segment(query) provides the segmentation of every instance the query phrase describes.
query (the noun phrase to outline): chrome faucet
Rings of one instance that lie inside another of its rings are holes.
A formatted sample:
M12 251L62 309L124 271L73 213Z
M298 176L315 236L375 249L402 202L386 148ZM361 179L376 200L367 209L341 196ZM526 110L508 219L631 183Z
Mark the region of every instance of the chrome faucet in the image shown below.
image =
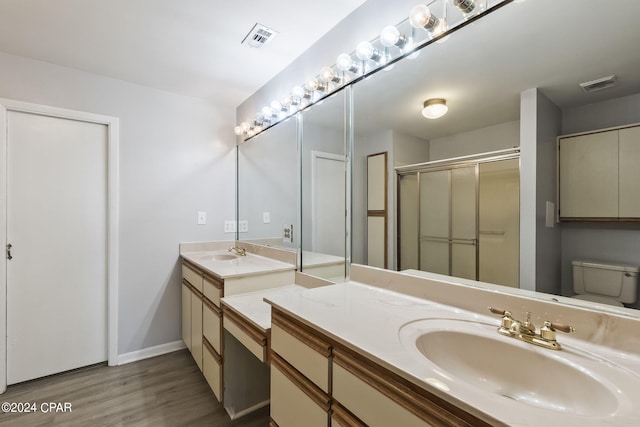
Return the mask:
M246 256L246 248L242 248L234 246L234 247L229 248L228 251L230 252L235 250L236 254L240 256Z
M539 346L560 351L561 346L556 339L556 331L568 333L576 332L571 326L545 321L537 334L536 327L531 321L531 313L526 311L526 320L522 322L513 318L511 312L491 307L488 308L491 312L502 316L501 324L497 331L503 335L514 338Z

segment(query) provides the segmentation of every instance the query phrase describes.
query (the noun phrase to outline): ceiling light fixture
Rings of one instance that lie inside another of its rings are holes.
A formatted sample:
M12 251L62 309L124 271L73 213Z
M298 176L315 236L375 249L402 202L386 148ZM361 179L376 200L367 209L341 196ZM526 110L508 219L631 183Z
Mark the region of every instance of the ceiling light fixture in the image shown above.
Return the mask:
M422 115L426 118L431 119L435 119L439 118L443 116L447 113L448 109L446 104L446 100L441 98L433 98L435 99L430 99L424 102L422 111Z

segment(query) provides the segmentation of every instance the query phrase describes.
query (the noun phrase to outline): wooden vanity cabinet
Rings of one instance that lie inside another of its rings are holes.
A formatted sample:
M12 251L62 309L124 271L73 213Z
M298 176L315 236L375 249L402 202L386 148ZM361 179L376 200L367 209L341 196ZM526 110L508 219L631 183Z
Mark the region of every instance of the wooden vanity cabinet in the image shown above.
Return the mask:
M222 314L220 307L220 299L223 295L224 281L202 271L190 263L183 261L182 266L183 285L182 290L182 336L185 343L214 393L218 401L222 401L223 393L223 360L221 356L223 351Z
M294 320L285 314L272 308L270 360L271 364L271 389L270 393L271 415L271 424L282 427L311 426L328 426L330 422L329 413L331 400L330 395L331 346L329 342L310 328Z
M401 425L406 426L488 426L491 425L449 403L376 363L273 307L272 312L271 347L271 426L283 427L305 425L352 427Z

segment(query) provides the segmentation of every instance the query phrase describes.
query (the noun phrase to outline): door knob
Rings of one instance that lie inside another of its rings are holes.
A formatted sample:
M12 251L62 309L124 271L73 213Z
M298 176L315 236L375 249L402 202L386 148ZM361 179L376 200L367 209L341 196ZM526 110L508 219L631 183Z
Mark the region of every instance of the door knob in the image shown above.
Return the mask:
M11 250L12 246L11 244L7 244L6 247L7 255L7 259L10 260L13 258L11 254Z

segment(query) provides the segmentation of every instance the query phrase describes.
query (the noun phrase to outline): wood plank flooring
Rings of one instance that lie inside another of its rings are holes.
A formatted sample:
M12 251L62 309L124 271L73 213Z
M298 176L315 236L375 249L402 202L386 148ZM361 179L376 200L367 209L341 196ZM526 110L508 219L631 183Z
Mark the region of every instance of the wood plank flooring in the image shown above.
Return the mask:
M216 399L188 351L183 350L176 352L116 367L97 365L11 386L0 397L0 402L36 402L37 413L0 413L0 426L155 426L214 426L218 427L237 426L253 427L267 426L269 421L269 406L234 421L230 420L223 407ZM48 402L61 403L64 410L64 403L71 403L71 412L45 413L41 410L41 405Z

